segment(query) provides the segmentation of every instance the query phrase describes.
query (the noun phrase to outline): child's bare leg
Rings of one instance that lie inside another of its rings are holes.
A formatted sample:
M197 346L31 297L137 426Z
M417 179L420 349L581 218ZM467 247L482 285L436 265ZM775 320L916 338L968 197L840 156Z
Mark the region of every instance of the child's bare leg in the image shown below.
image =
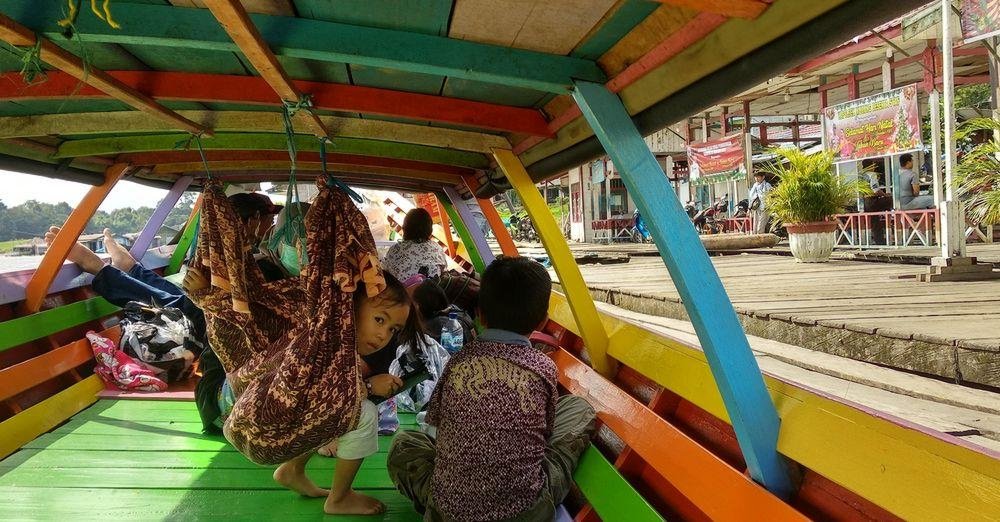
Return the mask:
M275 481L287 488L304 496L311 497L321 497L329 495L330 491L319 487L308 478L305 473L305 468L306 464L312 455L312 451L284 463L279 466L274 473L273 477Z
M110 229L106 228L103 230L105 250L110 254L111 265L126 273L137 263L126 248L113 239Z
M377 499L357 492L352 489L353 482L364 459L347 459L337 458L331 489L324 506L324 511L328 514L358 514L363 515L384 513L385 505Z
M88 248L78 242L74 244L66 258L77 265L85 272L96 275L105 265L104 261ZM48 231L44 234L44 239L50 247L61 227L51 226Z

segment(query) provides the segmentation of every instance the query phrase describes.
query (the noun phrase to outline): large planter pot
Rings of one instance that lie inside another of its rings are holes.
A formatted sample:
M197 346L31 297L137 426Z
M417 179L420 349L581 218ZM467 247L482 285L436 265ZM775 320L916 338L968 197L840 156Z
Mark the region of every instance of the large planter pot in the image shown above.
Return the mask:
M837 228L836 220L806 223L788 224L783 225L788 233L791 251L797 262L810 263L828 262L835 244L835 232Z

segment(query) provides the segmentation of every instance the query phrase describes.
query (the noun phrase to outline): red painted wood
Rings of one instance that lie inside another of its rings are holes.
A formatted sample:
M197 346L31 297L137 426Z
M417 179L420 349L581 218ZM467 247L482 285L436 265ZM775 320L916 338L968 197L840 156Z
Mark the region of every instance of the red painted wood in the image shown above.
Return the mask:
M294 86L302 93L311 95L314 107L318 109L383 115L475 127L489 130L545 136L553 135L539 110L422 94L410 93L385 89L319 82L293 81ZM158 100L171 100L251 104L277 106L281 104L271 87L261 77L211 74L153 71L109 71L109 75L126 85ZM46 81L30 86L25 85L19 74L13 72L0 75L0 101L62 98L108 98L106 94L92 87L80 84L79 80L65 73L54 71L48 73Z
M327 153L328 164L336 164L394 168L449 174L460 176L475 175L475 170L462 167L412 160L337 153ZM123 154L118 156L118 161L126 162L138 166L201 162L201 157L197 151L164 151L158 152ZM209 162L222 161L281 161L290 159L287 152L258 150L236 151L209 150L204 152ZM300 162L320 162L319 154L314 152L299 152L296 160Z
M806 470L801 486L793 502L797 508L814 520L852 520L875 521L897 521L901 519L880 507L810 470Z

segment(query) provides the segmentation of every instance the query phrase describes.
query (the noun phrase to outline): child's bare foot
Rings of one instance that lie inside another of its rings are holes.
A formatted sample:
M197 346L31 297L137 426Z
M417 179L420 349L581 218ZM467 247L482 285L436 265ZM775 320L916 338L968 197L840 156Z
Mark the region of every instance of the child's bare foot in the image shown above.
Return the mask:
M311 497L323 497L329 495L329 490L318 487L306 476L304 469L298 466L293 462L287 462L280 465L274 473L273 478L281 485L304 496Z
M386 507L382 502L372 497L358 493L353 490L349 490L346 494L338 500L328 497L324 505L324 510L326 514L348 514L371 515L379 514L384 512Z
M88 248L80 243L74 243L67 256L68 260L78 265L85 272L96 275L105 265L104 261ZM44 236L45 243L50 246L61 229L56 226L51 226Z
M136 264L136 260L131 255L124 247L113 238L110 229L106 228L103 231L105 249L111 257L111 265L126 273Z
M338 445L338 440L335 440L325 446L320 447L317 451L317 453L323 456L328 457L336 457L337 453Z

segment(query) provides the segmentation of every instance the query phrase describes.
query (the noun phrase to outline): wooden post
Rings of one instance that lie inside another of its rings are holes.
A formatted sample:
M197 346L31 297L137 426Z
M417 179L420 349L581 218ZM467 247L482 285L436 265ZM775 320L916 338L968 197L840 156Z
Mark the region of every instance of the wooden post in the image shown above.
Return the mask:
M950 0L941 0L942 24L943 97L944 109L944 155L945 201L941 209L942 235L941 256L946 258L967 256L964 232L965 222L960 202L955 200L954 189L955 161L956 145L954 133L955 127L953 43L951 31L952 4ZM951 220L958 220L958 224L952 223Z
M454 257L456 254L456 247L454 239L451 233L451 224L448 214L444 211L439 197L435 194L430 194L434 198L434 202L438 209L438 214L440 218L443 233L446 245L447 245L449 257Z
M158 230L183 194L194 180L192 176L181 176L174 184L169 191L159 203L130 249L130 254L137 262L142 260L154 238Z
M521 199L539 235L565 294L594 369L606 377L612 377L616 370L616 363L607 354L608 336L586 284L562 233L537 189L517 156L509 150L501 149L494 149L493 154L496 161Z
M200 212L203 199L203 194L201 194L196 201L188 218L181 236L171 257L169 264L164 270L164 275L172 275L178 273L192 244L196 239L200 223Z
M67 218L25 288L25 299L22 305L22 311L25 315L39 312L50 287L72 248L76 245L77 239L101 204L116 184L132 168L125 164L115 164L106 169L104 183L91 188Z
M749 344L726 292L706 251L679 202L662 182L663 174L628 114L620 99L601 84L576 81L573 96L594 132L616 164L648 225L661 256L675 284L695 329L730 418L751 476L777 495L787 499L794 490L784 461L776 449L780 422Z
M469 210L466 202L453 187L446 186L443 191L452 205L448 205L444 199L439 199L454 223L456 230L470 254L472 263L480 273L495 259L490 247L478 224Z

